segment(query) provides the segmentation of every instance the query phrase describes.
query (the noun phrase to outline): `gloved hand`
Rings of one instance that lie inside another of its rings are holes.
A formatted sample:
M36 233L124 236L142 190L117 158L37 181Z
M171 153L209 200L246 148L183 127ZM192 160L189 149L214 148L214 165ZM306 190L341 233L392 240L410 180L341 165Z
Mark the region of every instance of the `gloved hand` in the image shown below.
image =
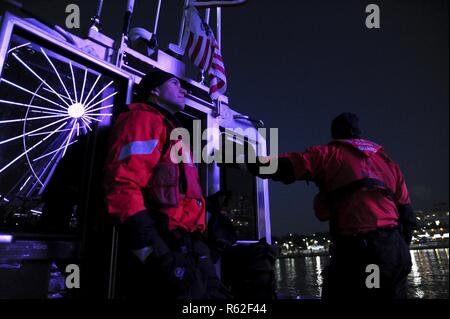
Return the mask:
M397 205L397 209L399 214L399 218L398 221L401 234L408 246L410 244L412 240L414 230L417 224L416 221L416 216L414 211L411 205L407 204L408 205Z
M412 240L414 228L410 225L406 224L402 224L404 225L401 225L400 230L403 238L408 246L410 245Z
M128 218L121 226L120 230L126 246L130 249L139 260L144 263L150 254L154 254L157 256L161 256L167 254L170 250L157 231L155 223L152 217L148 211L144 210Z

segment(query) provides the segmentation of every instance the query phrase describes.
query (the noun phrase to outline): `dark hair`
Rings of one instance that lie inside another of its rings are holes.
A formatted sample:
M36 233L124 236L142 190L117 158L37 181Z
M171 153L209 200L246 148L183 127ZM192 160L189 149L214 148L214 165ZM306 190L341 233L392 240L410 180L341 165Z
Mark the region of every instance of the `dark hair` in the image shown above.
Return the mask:
M333 139L340 139L357 138L361 138L361 131L359 127L359 119L357 115L353 113L345 112L334 118L331 125L331 134Z

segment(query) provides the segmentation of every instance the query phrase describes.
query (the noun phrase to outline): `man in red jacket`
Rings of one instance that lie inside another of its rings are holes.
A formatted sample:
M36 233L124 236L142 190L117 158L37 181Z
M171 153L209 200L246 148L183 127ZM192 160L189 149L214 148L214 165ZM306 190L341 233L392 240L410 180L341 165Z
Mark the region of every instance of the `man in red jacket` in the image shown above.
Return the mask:
M340 298L405 298L407 276L411 268L411 261L408 247L411 240L415 219L405 181L398 165L388 157L382 146L361 137L357 115L350 113L343 113L334 119L331 126L333 140L327 145L313 146L302 152L293 152L278 156L278 169L275 174L268 176L259 172L261 166L267 165L267 159L258 159L257 163L247 163L248 170L258 176L288 183L298 180L314 181L321 192L315 197L314 206L317 217L323 221L329 221L332 240L330 264L323 271L324 281L322 295L323 299Z
M219 298L218 290L219 282L213 265L210 260L209 250L202 239L205 228L205 203L196 167L192 160L191 152L180 140L170 141L170 134L173 129L181 126L174 113L184 109L186 90L182 88L179 80L170 74L157 70L144 76L137 89L136 103L129 104L129 111L121 114L113 126L110 138L110 147L105 169L104 187L108 211L120 224L119 232L123 258L119 277L124 295L128 297L183 298ZM170 159L172 149L183 158L182 163L174 162Z

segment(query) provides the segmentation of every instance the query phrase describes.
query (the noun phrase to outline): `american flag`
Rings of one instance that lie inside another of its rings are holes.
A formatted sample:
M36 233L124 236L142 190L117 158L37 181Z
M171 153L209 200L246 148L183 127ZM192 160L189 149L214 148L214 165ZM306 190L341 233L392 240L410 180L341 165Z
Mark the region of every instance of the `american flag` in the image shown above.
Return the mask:
M187 9L186 24L184 36L185 51L194 64L211 76L210 83L210 95L213 100L217 100L221 94L222 96L226 91L227 86L226 81L225 68L218 44L210 27L201 18L196 8L190 5Z

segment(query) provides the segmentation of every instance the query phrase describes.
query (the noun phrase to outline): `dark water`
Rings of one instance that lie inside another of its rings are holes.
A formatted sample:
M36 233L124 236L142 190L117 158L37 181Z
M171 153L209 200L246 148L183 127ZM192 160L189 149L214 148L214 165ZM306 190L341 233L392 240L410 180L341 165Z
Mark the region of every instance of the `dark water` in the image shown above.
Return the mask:
M449 248L441 249L415 250L411 252L413 266L408 278L409 288L408 293L408 297L412 299L449 299ZM320 273L323 268L328 262L328 256L318 256L316 257L304 257L280 259L277 260L275 269L277 278L278 292L280 298L286 297L299 296L302 298L320 298L322 279Z

